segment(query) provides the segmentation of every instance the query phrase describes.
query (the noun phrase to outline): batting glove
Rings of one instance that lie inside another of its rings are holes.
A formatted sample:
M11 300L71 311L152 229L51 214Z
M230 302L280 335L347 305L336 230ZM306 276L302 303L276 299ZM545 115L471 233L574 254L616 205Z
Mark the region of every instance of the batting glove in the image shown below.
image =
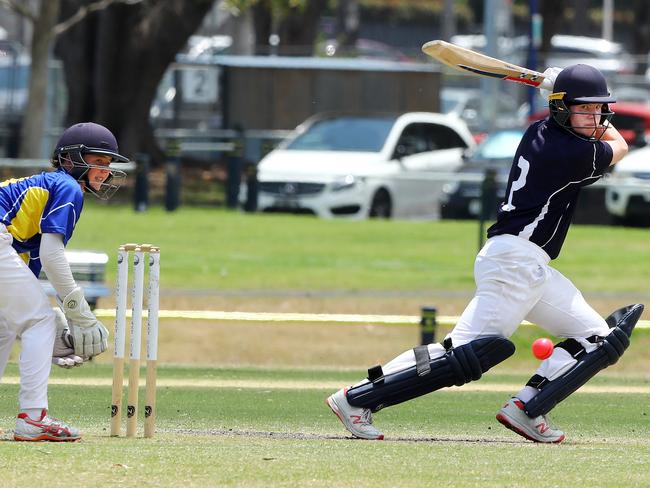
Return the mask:
M83 365L83 358L74 354L74 349L73 342L65 316L60 309L55 309L56 321L56 333L52 357L53 364L67 369Z
M542 83L539 88L541 96L547 101L549 96L553 93L553 87L556 79L558 75L562 70L562 68L555 67L551 67L546 69L543 73L544 77L544 81Z
M105 351L107 348L108 331L92 312L84 296L83 291L80 287L77 287L62 300L62 308L68 323L73 341L74 349L74 354L80 356L85 359L91 358Z

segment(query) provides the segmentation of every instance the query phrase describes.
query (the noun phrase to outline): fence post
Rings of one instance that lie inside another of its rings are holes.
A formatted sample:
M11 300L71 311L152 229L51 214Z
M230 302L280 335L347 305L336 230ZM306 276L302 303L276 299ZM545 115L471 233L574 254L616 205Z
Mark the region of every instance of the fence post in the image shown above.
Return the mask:
M173 140L168 142L167 149L166 176L166 184L165 207L167 211L173 211L177 209L180 203L181 169L180 146L179 141Z
M245 143L243 129L235 127L236 136L233 140L234 147L228 159L227 169L226 196L226 203L228 208L233 209L237 208L239 203L239 194L241 183L243 160L245 149Z
M244 206L244 210L247 212L253 212L257 211L258 201L259 184L257 178L257 164L248 162L250 163L246 165L245 175L246 174L247 191L246 200Z
M495 217L497 202L497 194L496 171L492 168L488 168L485 172L483 180L481 184L481 204L479 216L479 230L478 247L479 251L483 247L484 239L484 229L486 220L489 220Z
M143 212L148 208L149 202L149 168L150 156L146 153L138 153L136 156L136 169L134 195L134 210L137 212Z
M435 336L437 324L436 315L437 317L437 311L436 307L430 306L423 306L421 309L421 318L420 322L421 330L421 338L420 345L426 345L435 342Z

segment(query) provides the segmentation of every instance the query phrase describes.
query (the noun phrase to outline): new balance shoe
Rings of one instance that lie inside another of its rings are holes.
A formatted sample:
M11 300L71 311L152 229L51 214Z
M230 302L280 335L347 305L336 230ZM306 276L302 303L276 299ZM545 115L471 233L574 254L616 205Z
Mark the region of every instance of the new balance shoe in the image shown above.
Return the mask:
M14 440L19 441L56 441L54 442L76 441L81 438L79 430L47 415L47 410L43 409L39 420L33 420L25 413L20 413L17 418L14 436Z
M327 398L326 403L337 416L348 431L358 438L372 440L380 440L384 439L384 435L372 425L372 412L368 409L356 407L349 404L346 397L347 389L341 389Z
M546 416L542 415L532 418L527 415L524 410L524 403L520 400L516 398L511 398L497 414L496 419L507 428L529 440L542 443L561 443L565 438L564 433L560 430L553 427L550 423Z

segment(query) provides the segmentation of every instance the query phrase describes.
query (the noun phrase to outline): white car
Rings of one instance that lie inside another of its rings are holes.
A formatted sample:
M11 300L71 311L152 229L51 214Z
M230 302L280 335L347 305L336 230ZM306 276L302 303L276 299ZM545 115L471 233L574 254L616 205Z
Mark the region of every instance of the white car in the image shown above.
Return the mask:
M625 222L650 222L650 145L632 151L614 166L611 174L606 180L606 193L605 201L607 210L615 219Z
M621 74L633 74L636 68L636 63L634 57L624 49L622 44L614 42L601 38L556 34L551 37L550 52L546 53L546 66L538 67L542 71L547 67L553 66L563 68L573 64L583 63L596 67L607 77L614 77ZM517 36L515 37L502 37L498 39L497 44L498 50L497 57L519 65L525 65L528 49L529 36ZM486 48L486 37L482 34L477 35L460 35L452 36L451 42L470 49L482 51Z
M291 136L260 161L257 174L259 183L258 208L263 211L273 211L314 214L323 218L340 217L356 218L379 217L430 217L436 213L438 193L444 183L434 172L453 172L461 165L463 152L476 144L465 123L456 116L433 113L410 112L399 115L363 115L325 114L312 117L298 127Z

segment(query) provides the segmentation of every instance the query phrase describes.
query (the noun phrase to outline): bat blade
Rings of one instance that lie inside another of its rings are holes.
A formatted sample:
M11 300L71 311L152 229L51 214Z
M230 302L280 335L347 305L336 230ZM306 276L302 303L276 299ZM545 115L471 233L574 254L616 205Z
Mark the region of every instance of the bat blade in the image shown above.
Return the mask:
M442 40L433 40L423 45L421 49L424 53L440 62L457 70L476 75L491 77L535 87L539 87L552 90L549 80L544 83L545 79L544 74L503 61L456 45Z

